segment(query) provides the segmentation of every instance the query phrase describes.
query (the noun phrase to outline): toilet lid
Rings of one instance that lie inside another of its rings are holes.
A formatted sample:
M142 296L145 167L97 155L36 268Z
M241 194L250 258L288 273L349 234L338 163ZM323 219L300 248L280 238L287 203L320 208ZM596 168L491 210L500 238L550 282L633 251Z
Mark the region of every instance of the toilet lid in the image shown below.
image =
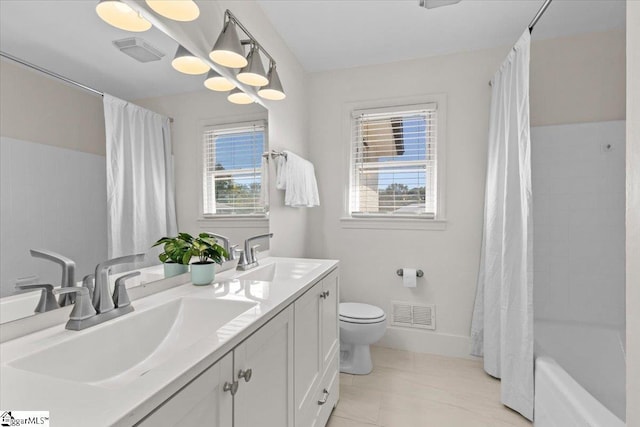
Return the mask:
M339 308L339 317L343 320L357 323L374 322L378 322L385 318L385 312L380 308L372 305L360 303L340 303Z

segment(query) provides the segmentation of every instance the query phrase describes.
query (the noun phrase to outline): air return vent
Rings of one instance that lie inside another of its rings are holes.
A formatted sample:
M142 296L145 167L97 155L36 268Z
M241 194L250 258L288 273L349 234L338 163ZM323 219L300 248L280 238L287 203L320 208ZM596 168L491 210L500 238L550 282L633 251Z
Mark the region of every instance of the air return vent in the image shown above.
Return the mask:
M426 305L420 304L414 304L407 302L392 301L392 313L391 326L400 326L435 330L435 305L431 304Z
M138 61L143 63L160 60L165 54L142 39L137 37L132 37L113 41L113 44L122 52Z

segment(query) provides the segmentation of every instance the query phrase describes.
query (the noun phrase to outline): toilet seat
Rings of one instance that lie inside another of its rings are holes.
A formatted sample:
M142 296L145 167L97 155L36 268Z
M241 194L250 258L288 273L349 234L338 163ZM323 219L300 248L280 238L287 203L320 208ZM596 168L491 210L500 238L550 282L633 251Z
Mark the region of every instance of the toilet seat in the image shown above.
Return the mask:
M339 308L339 319L343 322L359 324L368 324L384 322L386 319L386 315L382 309L372 305L360 303L340 303Z

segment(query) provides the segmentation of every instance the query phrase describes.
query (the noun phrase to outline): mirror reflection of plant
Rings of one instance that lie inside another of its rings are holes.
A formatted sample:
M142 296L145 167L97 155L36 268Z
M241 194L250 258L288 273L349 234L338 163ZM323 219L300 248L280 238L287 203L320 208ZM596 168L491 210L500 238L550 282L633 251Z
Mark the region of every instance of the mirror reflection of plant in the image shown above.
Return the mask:
M186 233L181 233L176 237L164 237L158 240L153 246L153 247L164 244L163 251L159 256L160 261L164 263L176 263L186 265L188 265L191 259L191 243L194 238Z
M205 233L201 233L195 238L187 233L180 233L175 237L163 237L154 244L153 247L164 244L163 251L159 256L160 261L164 263L171 262L186 265L190 263L192 257L198 257L198 264L205 264L211 262L221 264L224 258L228 258L228 253L222 246L218 245L216 239Z

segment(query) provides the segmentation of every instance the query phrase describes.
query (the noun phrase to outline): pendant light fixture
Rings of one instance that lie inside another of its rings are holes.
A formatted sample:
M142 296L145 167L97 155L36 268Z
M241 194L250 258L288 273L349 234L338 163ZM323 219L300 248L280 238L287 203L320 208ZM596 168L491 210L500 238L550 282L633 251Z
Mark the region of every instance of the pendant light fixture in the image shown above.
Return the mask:
M225 24L222 31L209 55L212 61L213 61L220 65L231 68L241 68L247 66L247 60L244 56L244 51L236 30L236 24L234 20L229 19Z
M269 81L267 85L263 87L258 90L258 95L264 99L273 100L283 100L286 96L283 89L280 79L277 73L275 63L271 62L269 70L267 77Z
M201 14L198 5L192 0L146 0L147 5L155 12L167 18L178 21L184 22L193 21Z
M185 48L181 45L179 45L171 65L172 63L173 68L180 72L191 75L198 75L206 73L210 68L202 59L192 54Z
M204 82L204 86L211 90L216 91L226 92L231 90L235 88L234 83L230 81L226 78L218 73L216 70L210 69Z
M235 87L230 93L227 98L229 102L242 105L250 104L254 102L253 98L241 90Z
M248 55L247 56L247 64L237 75L238 80L248 85L259 87L267 85L269 81L266 76L260 55L260 51L256 44L252 44Z
M107 23L119 29L135 32L142 32L151 28L152 24L144 18L137 12L128 5L119 0L100 0L96 8L96 12L101 19Z

